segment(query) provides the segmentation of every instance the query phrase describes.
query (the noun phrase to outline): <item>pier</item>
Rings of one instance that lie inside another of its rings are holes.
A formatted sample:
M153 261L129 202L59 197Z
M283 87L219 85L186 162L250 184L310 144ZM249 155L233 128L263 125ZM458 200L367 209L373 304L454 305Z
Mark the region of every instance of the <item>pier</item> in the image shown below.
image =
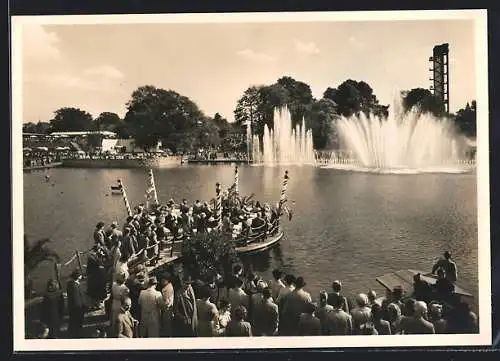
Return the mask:
M23 171L41 170L46 169L53 168L57 167L62 166L63 163L61 162L52 162L54 163L50 163L43 165L39 165L27 167L23 167Z
M245 159L234 159L220 158L218 159L188 159L187 158L186 163L193 164L244 164L253 163Z

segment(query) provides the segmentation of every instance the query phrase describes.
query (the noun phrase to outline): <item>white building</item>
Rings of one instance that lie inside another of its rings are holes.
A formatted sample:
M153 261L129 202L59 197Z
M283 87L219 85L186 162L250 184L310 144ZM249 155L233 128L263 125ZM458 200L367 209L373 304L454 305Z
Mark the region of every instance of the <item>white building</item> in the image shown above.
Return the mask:
M134 139L102 139L101 150L103 152L108 152L112 154L121 153L142 153L146 151L143 148L136 146ZM149 149L149 152L160 152L161 142L159 141L156 147Z

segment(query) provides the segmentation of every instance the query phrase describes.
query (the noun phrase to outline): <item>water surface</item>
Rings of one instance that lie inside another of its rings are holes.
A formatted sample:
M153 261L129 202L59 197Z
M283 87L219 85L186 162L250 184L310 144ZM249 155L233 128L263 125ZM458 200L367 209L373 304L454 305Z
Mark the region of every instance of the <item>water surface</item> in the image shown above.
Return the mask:
M282 220L285 235L278 248L244 260L245 265L270 278L273 267L281 267L286 271L305 278L308 289L316 299L321 288L329 289L334 278L342 280L346 293L353 294L374 289L382 293L374 278L385 273L408 268L430 271L433 263L445 250L450 250L458 264L459 283L477 297L477 220L476 173L454 174L377 174L318 168L288 166L290 180L288 190L290 205L294 212L292 221ZM97 222L101 220L108 224L115 220L123 224L126 214L122 198L110 194L110 186L119 178L123 180L132 206L145 200L147 173L141 169L69 169L57 168L49 171L50 182L45 181L45 171L24 173L24 228L30 240L49 236L63 260L70 258L76 249L85 250L93 244L92 233ZM154 171L159 199L165 202L169 199L208 200L214 197L217 180L227 187L233 182L234 168L228 165L187 165ZM278 202L284 167L240 166L239 174L241 194L255 193L256 200ZM36 278L38 290L50 272L49 267L42 267Z

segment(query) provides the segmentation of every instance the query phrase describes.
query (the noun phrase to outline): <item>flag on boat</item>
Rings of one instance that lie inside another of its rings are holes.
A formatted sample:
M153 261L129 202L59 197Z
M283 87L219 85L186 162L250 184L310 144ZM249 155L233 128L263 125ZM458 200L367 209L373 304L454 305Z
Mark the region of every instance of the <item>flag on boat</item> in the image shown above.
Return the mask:
M127 212L128 216L132 216L132 212L126 193L125 188L121 180L118 180L117 182L120 188L120 189L122 196Z
M155 204L158 204L158 200L154 177L152 169L149 169L148 178L148 188L147 188L145 196L148 201L152 199Z
M228 189L228 198L233 199L238 196L239 190L239 182L238 167L236 164L235 169L234 181L233 183Z
M217 228L220 229L222 225L222 202L221 191L221 187L219 182L217 182L216 185L216 202L215 213L215 217L217 224Z
M281 192L280 196L280 200L278 206L278 214L282 215L282 211L284 211L287 215L290 221L292 218L293 214L292 212L286 203L287 203L287 197L286 193L288 185L289 178L288 173L288 171L285 171L284 179L283 179Z

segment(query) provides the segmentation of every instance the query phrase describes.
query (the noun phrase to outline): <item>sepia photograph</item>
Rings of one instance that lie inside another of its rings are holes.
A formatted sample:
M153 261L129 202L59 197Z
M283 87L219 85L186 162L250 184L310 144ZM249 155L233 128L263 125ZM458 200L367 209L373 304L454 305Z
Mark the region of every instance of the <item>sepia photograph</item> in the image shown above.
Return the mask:
M251 349L492 345L490 260L487 19L485 10L113 15L13 16L11 29L12 99L13 289L14 351L110 350Z

